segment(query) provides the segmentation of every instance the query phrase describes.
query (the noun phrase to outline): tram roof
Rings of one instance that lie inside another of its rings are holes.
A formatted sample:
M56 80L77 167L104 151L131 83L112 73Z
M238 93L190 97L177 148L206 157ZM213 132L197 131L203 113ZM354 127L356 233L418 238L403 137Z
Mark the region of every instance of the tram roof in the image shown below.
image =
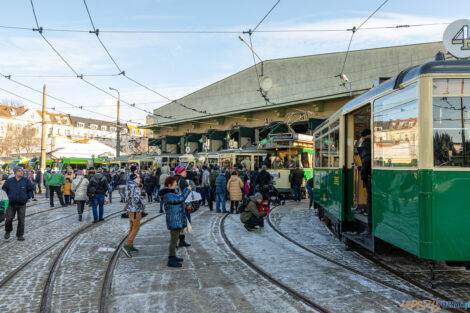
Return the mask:
M427 74L456 73L470 73L470 60L449 60L445 61L435 61L429 62L416 66L408 68L399 73L397 76L373 88L367 92L353 99L344 105L343 107L333 114L326 120L315 128L317 129L321 128L339 115L348 113L357 109L365 102L369 99L376 97L378 95L393 89L397 89L402 84L412 80L419 76Z

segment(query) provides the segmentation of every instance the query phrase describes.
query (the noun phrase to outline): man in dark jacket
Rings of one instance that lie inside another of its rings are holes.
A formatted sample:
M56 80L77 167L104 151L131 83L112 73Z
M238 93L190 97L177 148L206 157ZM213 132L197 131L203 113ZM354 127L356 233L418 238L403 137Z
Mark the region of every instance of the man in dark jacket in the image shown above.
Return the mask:
M14 172L15 176L6 180L2 188L8 194L9 204L6 214L5 231L5 239L9 239L13 227L12 223L16 213L17 214L18 222L16 237L20 241L24 241L24 230L26 206L27 201L33 196L33 185L27 178L23 177L23 168L19 167L15 167Z
M104 220L103 215L105 196L108 190L108 181L106 177L101 173L101 169L98 169L99 172L95 174L95 170L90 168L89 172L90 176L90 180L89 184L87 188L87 192L88 196L91 200L92 207L94 220L93 223ZM97 211L99 205L99 216Z
M365 129L360 133L360 138L359 145L357 149L361 160L362 165L360 171L361 177L363 181L364 186L367 192L367 208L368 226L365 232L361 233L364 235L369 235L371 231L372 223L371 200L371 129Z
M271 175L267 172L267 167L264 165L263 165L261 170L256 177L255 185L258 186L265 186L270 184L272 179Z
M296 165L296 169L292 172L291 177L291 184L293 188L294 194L294 201L299 202L301 202L302 195L301 194L301 186L303 182L304 174L304 172L300 169L298 165Z
M250 197L249 203L247 205L244 211L240 216L240 221L243 223L246 230L251 231L256 229L256 226L264 227L264 220L266 217L266 212L260 212L258 207L263 200L263 195L260 193L256 193L254 196Z
M227 181L225 177L225 169L222 169L219 175L216 180L215 185L216 207L216 212L220 214L220 205L222 205L222 211L223 213L227 213L226 208L226 201L227 185Z

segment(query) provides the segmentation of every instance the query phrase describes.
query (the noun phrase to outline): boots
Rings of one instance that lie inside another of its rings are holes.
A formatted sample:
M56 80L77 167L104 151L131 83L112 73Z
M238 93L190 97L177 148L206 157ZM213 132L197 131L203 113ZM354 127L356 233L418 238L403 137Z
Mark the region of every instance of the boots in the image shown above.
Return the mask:
M182 267L182 264L178 262L175 256L171 257L168 257L168 262L167 266L170 267Z
M178 247L188 247L192 245L190 244L185 242L185 235L180 235L179 238L179 242Z

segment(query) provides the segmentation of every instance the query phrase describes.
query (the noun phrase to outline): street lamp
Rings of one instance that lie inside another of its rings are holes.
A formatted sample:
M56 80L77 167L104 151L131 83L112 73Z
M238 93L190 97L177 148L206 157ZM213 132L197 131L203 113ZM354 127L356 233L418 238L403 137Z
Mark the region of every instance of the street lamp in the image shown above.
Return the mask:
M111 90L113 90L117 92L118 93L117 108L117 121L116 146L116 157L119 157L120 155L120 136L121 132L120 123L120 94L118 90L114 88L110 87L108 88Z

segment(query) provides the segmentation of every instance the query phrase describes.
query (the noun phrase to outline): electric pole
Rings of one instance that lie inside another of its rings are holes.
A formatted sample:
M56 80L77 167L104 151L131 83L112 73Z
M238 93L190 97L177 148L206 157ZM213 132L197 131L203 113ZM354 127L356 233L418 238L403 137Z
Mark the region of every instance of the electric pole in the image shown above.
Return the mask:
M117 106L117 122L116 145L116 157L118 157L120 156L121 144L120 146L121 141L120 134L121 136L120 117L120 94L118 90L114 88L110 87L108 88L111 90L113 90L117 92L118 93Z
M41 150L40 165L41 171L44 175L44 173L46 166L46 86L44 83L43 90L43 94L42 115L42 121L41 142Z

